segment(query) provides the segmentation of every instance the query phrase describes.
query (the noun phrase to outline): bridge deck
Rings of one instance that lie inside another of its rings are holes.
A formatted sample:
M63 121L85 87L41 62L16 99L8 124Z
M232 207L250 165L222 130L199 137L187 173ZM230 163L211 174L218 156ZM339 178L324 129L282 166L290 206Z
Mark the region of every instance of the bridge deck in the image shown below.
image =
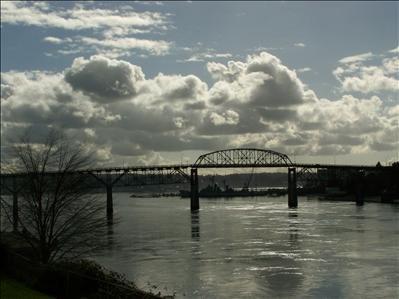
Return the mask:
M91 173L95 174L108 173L138 172L172 170L182 170L194 168L255 168L288 168L293 167L297 168L320 169L354 169L358 170L362 169L367 170L379 170L392 168L389 166L360 165L326 164L295 163L289 164L264 164L260 163L250 164L239 163L235 164L204 164L200 165L190 164L158 165L146 166L136 166L114 167L109 167L85 169L73 172L84 173ZM1 172L2 177L24 175L27 173L7 173ZM47 174L56 174L58 171L48 171Z
M298 163L294 163L286 165L278 164L262 164L229 164L225 165L217 164L191 165L192 168L250 168L254 167L263 168L289 168L293 167L298 168L321 169L365 169L369 170L389 168L391 166L386 166L364 165L348 165L326 164L318 164Z

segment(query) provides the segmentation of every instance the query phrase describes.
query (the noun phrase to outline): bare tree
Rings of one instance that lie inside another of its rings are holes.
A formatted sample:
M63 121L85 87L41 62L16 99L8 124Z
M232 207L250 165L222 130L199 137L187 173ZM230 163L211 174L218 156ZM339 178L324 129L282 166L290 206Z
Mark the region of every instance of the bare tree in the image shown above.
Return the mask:
M12 146L12 159L15 173L20 173L18 184L22 187L18 195L18 225L20 229L16 232L34 251L41 262L45 263L68 257L77 257L101 246L107 224L104 215L104 204L96 199L90 192L87 180L89 176L79 170L86 169L92 165L93 161L90 154L85 151L83 147L66 138L61 132L52 130L41 144L32 143L28 133L21 137L19 141ZM12 221L12 207L8 202L2 199L2 209L7 218Z

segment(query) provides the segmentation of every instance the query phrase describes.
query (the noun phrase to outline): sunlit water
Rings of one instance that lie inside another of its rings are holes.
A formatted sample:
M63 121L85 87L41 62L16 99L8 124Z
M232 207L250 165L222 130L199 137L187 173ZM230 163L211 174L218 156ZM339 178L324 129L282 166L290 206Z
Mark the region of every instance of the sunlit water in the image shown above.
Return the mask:
M322 202L299 197L299 209L288 209L286 197L270 198L200 199L201 209L198 214L190 214L189 200L177 198L130 198L128 193L118 193L114 195L115 214L121 221L113 227L113 234L109 236L109 247L94 258L107 268L121 272L143 289L169 294L176 292L176 297L197 298L305 298L399 298L399 205L367 203L361 208L350 202Z

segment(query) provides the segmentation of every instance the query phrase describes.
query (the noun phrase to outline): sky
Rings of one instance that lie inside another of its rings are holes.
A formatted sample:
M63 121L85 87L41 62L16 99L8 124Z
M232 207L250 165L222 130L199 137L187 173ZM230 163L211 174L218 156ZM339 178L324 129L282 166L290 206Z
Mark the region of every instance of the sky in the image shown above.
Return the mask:
M200 154L222 149L247 147L273 150L287 154L296 162L362 164L391 163L399 159L399 89L398 2L230 2L226 1L120 2L22 2L1 1L1 137L3 154L14 137L29 129L35 142L51 128L58 128L94 153L99 165L126 165L192 163Z

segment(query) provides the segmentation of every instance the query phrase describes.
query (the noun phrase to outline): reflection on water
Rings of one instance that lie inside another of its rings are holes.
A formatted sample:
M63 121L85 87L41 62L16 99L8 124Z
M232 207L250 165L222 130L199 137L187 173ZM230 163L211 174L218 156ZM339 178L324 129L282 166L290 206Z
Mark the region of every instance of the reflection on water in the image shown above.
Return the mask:
M199 211L192 211L191 214L191 236L193 240L195 240L199 241L200 237L200 225L199 221L200 221L199 215L200 217Z
M107 224L107 242L108 248L111 248L114 243L114 239L113 236L114 232L114 228L113 223L108 221Z
M177 298L244 298L293 297L333 298L342 297L382 297L397 298L399 294L397 283L399 279L398 206L369 203L359 208L353 203L321 202L300 197L298 209L287 209L287 198L240 198L225 200L201 200L201 211L194 213L190 212L188 200L177 198L129 198L127 193L114 194L115 214L120 221L112 226L112 231L108 236L112 242L95 259L108 268L124 273L141 288L149 289L149 284L157 286L156 292L160 291L164 294L176 294Z

